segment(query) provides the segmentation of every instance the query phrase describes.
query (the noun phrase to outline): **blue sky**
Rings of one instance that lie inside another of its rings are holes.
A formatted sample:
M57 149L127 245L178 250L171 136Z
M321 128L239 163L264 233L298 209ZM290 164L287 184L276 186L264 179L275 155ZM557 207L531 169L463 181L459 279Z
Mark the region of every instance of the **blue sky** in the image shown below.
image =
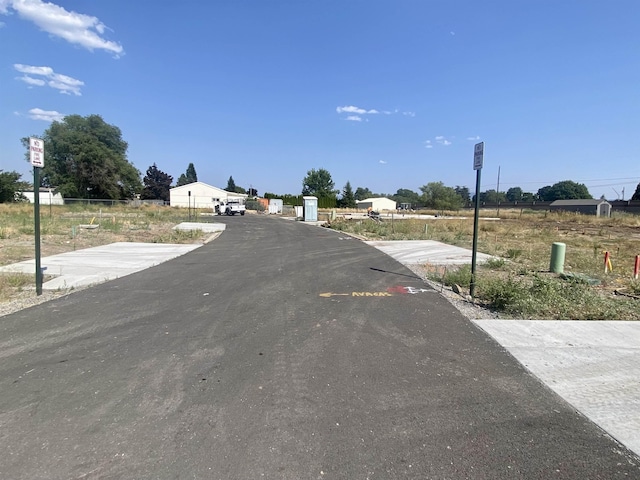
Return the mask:
M430 0L134 0L0 0L0 170L21 172L25 180L32 181L32 169L25 159L20 137L41 134L53 120L68 114L97 114L120 129L129 146L128 159L144 174L153 163L176 180L193 161L200 181L224 188L230 175L237 185L273 193L300 193L303 179L310 169L326 168L340 190L349 180L354 190L363 186L377 193L394 193L401 188L415 190L434 180L475 189L473 145L485 141L485 159L481 190L496 189L499 167L501 192L516 185L530 192L565 179L585 183L594 197L630 198L640 180L640 1L634 0L498 0L494 1Z

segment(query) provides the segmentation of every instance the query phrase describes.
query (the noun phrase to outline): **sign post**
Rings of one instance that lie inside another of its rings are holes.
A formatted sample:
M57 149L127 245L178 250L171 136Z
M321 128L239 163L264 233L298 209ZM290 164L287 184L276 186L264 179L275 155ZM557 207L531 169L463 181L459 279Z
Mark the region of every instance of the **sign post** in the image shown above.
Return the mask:
M477 173L475 195L475 206L474 219L473 236L472 259L471 272L470 295L474 299L476 281L476 270L477 248L478 227L479 219L481 173L481 171L483 166L484 142L474 145L474 162L473 167Z
M37 296L42 295L43 274L41 266L40 231L40 207L39 203L40 183L39 171L44 165L44 141L37 138L31 137L29 141L30 161L33 167L34 173L34 223L35 245L35 269L36 291Z

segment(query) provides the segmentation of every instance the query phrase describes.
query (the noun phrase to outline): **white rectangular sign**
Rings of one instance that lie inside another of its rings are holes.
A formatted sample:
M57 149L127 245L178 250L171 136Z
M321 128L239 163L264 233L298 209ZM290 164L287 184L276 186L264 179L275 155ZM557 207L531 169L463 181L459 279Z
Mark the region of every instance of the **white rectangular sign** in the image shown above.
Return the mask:
M474 151L474 170L481 170L483 166L483 164L484 142L480 142L482 143L475 144Z
M44 141L40 139L32 137L29 140L30 160L31 164L35 167L44 167Z

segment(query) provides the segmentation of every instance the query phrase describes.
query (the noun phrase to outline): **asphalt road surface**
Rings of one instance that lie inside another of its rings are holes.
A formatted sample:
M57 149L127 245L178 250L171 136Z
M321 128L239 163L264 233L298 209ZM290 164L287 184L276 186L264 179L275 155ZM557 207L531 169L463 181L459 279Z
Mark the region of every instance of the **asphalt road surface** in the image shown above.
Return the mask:
M595 479L640 478L638 459L526 372L509 354L403 266L376 249L339 232L275 218L251 215L214 219L227 223L227 229L217 240L167 263L0 319L0 479L368 479Z

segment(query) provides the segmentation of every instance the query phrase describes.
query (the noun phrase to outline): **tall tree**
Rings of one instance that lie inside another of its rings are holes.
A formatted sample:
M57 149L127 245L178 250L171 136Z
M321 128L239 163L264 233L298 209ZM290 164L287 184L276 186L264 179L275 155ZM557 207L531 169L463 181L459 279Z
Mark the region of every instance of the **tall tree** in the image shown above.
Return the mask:
M518 187L512 187L507 190L506 194L506 198L508 201L515 202L521 201L523 197L523 192L522 188Z
M54 121L41 137L45 143L44 166L42 170L42 185L56 188L64 197L87 198L122 199L131 198L141 190L140 172L127 159L127 143L122 138L121 130L116 126L107 124L98 114L85 117L78 115L68 115L61 121ZM29 138L22 138L23 145L28 148Z
M198 182L197 175L193 162L189 164L185 173L180 174L177 181L176 186L180 186L188 184Z
M319 198L335 197L338 191L334 189L335 184L331 177L330 173L325 169L321 168L317 170L313 169L307 172L307 176L303 180L302 195L313 195Z
M155 163L149 167L143 180L144 187L141 193L141 199L150 199L168 201L170 200L170 195L169 191L173 180L173 177L158 169Z
M632 201L640 201L640 182L637 186L636 190L632 197L631 198Z
M338 203L338 206L342 208L354 208L357 206L353 190L351 185L348 180L343 189L342 193L342 197Z
M480 193L480 201L483 203L497 204L506 200L506 194L502 192L498 192L494 189L491 189Z
M421 203L419 194L409 189L401 189L403 188L397 190L396 194L392 195L391 198L393 200L398 204L409 204L414 207Z
M186 171L186 177L188 181L188 183L193 183L198 181L197 174L193 163L189 163L189 164Z
M432 182L419 188L423 192L422 199L424 203L427 207L439 210L459 210L463 205L463 201L459 194L453 188L445 186L442 182Z
M232 176L230 176L228 180L228 183L226 188L225 189L226 191L231 192L235 192L236 188L236 185L234 180Z
M27 182L20 182L21 174L15 171L7 172L0 170L0 203L8 203L16 201L19 195L17 192L29 188Z
M542 187L542 188L538 190L538 195L541 200L545 201L549 201L573 199L591 199L593 198L584 184L577 183L569 180L565 180L557 183L551 186Z
M464 186L456 186L454 189L456 193L460 196L463 202L463 206L467 206L469 205L471 201L471 197L470 192L468 187Z
M373 194L368 188L358 187L357 188L354 195L356 200L358 200L358 201L373 197Z

